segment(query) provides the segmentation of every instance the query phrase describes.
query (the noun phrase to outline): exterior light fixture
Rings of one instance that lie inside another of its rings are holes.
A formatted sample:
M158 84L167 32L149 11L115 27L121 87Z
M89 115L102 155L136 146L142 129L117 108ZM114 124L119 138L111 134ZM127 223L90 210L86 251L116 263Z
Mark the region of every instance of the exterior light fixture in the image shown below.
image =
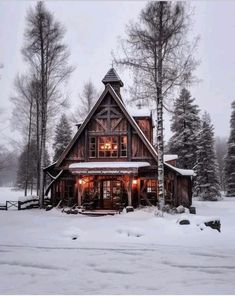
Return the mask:
M133 179L132 182L133 185L137 185L138 181L137 179Z

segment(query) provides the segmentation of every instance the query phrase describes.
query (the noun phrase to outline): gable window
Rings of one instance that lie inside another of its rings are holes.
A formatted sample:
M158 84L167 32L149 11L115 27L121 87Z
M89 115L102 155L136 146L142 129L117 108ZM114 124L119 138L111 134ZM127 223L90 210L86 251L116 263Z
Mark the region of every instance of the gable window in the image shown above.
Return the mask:
M96 138L94 137L90 137L89 140L89 154L90 158L95 158L96 156Z
M107 136L105 137L99 137L98 140L99 144L98 145L98 156L101 158L114 158L118 157L118 137L116 136Z
M120 152L120 156L123 157L127 157L127 136L121 136L120 139L120 145L121 147Z

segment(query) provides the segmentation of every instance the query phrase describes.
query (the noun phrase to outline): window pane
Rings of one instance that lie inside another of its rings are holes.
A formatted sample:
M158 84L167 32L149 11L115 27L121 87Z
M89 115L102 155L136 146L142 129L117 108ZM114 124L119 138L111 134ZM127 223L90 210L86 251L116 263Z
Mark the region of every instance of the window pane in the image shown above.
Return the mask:
M107 136L105 137L99 137L99 157L104 158L104 157L111 158L118 157L118 138L117 136L111 137L113 136Z
M96 138L94 137L90 137L89 140L89 155L91 158L95 158L96 156Z
M126 157L127 155L127 151L121 151L121 155L122 157Z

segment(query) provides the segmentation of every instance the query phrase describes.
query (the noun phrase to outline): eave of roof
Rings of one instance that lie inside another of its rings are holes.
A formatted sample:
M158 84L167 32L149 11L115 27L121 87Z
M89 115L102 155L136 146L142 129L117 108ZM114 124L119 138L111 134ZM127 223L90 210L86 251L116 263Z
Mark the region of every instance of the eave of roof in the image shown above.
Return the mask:
M69 165L69 169L98 169L109 168L107 169L114 168L136 168L150 166L150 163L146 162L125 162L121 161L123 162L84 162L74 163Z
M167 161L177 160L178 159L178 155L174 154L165 154L164 157L164 161L168 162Z

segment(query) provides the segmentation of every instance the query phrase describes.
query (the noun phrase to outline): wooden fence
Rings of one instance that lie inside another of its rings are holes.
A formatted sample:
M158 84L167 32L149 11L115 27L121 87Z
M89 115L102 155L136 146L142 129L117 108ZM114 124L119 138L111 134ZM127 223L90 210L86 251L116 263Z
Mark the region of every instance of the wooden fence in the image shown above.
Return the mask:
M0 210L7 210L11 208L14 208L18 210L22 210L35 208L39 208L39 199L37 198L32 198L34 199L23 201L6 201L5 203L1 203L0 206ZM47 205L48 204L50 200L49 199L45 199L45 205Z

